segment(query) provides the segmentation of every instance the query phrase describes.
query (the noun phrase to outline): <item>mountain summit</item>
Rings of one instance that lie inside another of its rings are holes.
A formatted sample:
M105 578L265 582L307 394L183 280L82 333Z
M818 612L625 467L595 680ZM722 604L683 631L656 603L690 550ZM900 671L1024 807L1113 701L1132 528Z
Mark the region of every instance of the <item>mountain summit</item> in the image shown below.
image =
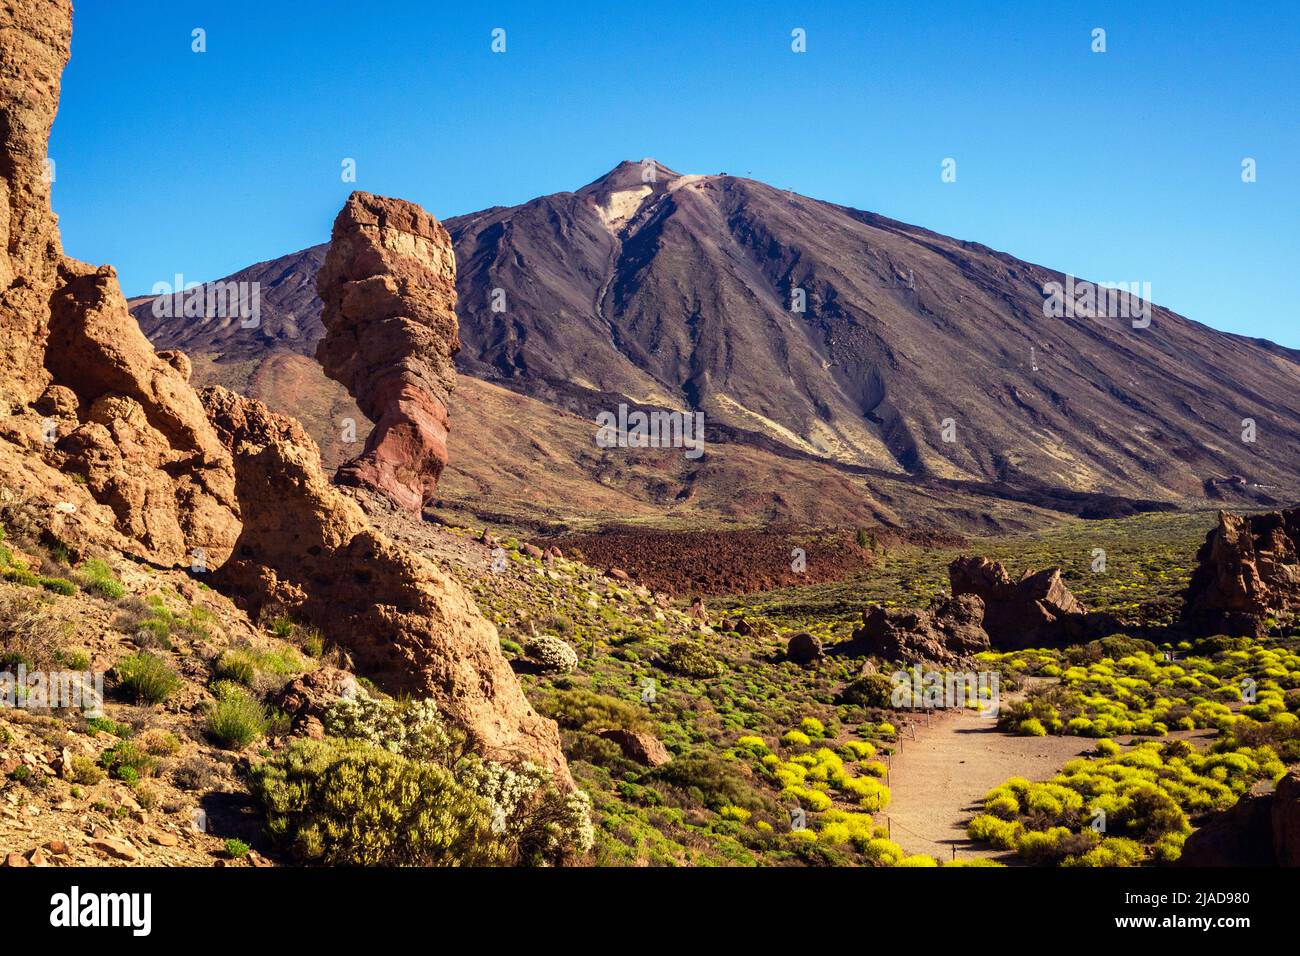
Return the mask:
M747 444L884 478L1045 488L1176 502L1232 495L1260 500L1294 491L1294 463L1300 453L1300 353L1264 341L1218 332L1137 297L1097 291L1096 299L1123 307L1113 318L1051 308L1053 284L1072 291L1092 285L980 245L731 175L683 175L655 162L626 161L581 189L447 219L459 266L460 372L588 418L619 403L703 412L713 439ZM286 349L309 355L319 334L318 304L302 295L320 252L312 248L245 271L265 278L262 327L252 334L218 324L154 317L144 302L135 309L154 343L234 359Z

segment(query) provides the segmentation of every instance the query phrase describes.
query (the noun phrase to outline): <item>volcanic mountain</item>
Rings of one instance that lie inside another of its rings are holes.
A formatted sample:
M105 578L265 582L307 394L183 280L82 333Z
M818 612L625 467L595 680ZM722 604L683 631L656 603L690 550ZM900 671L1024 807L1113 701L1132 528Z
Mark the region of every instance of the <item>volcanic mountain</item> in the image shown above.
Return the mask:
M572 480L563 500L607 511L611 489L630 515L678 511L709 498L721 514L814 521L855 516L904 523L976 526L995 500L1088 515L1229 497L1236 502L1291 500L1300 486L1300 353L1266 341L1223 333L1133 297L1115 297L1131 314L1115 319L1045 315L1045 286L1072 279L980 245L730 175L681 175L659 164L625 162L584 188L447 219L457 256L462 375L480 381L457 400L475 405L452 413L458 448L472 448L448 494L511 494L497 479L547 481L548 471ZM135 313L157 348L182 348L195 359L195 378L238 385L299 415L305 403L321 413L303 415L328 455L349 404L308 362L322 333L312 281L324 255L322 245L250 267L229 279L260 283L261 322L254 330L236 320L159 317L146 299L133 302ZM584 420L619 406L704 412L710 446L700 463L669 456L598 449ZM750 498L747 505L727 505L742 488ZM556 509L543 491L532 506ZM574 446L557 444L556 434L570 432Z

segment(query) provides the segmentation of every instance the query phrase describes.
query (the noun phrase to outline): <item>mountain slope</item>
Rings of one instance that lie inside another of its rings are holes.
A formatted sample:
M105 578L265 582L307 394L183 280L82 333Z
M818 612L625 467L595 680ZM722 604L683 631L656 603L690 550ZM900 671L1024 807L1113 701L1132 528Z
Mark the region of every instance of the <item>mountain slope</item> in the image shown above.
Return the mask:
M1147 328L1134 328L1130 320L1044 317L1044 285L1064 276L989 249L864 212L810 199L734 176L683 176L657 165L649 183L640 164L625 163L582 189L447 220L456 247L462 350L457 360L460 371L588 417L620 403L704 411L711 441L741 442L925 483L940 479L1179 501L1226 493L1214 480L1240 474L1247 498L1288 497L1296 492L1300 434L1300 353L1261 341L1221 333L1155 306ZM244 361L285 349L311 355L320 330L309 282L321 253L315 248L245 270L239 277L263 282L261 328L153 316L145 301L135 308L155 344ZM1242 442L1243 420L1255 420L1259 440ZM462 437L475 424L462 418L455 425ZM803 289L805 311L790 308Z

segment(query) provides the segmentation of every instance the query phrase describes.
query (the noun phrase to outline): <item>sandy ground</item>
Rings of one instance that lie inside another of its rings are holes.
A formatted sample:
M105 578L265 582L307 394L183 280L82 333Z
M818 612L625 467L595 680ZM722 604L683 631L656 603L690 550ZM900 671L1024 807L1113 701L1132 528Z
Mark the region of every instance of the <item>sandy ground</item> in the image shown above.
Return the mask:
M1015 857L968 841L964 825L976 811L986 792L1014 775L1037 781L1054 775L1063 763L1083 753L1096 742L1077 737L1021 737L997 731L994 720L969 711L935 713L928 724L923 716L915 723L915 740L905 730L900 752L892 758L889 780L892 797L889 809L878 817L890 820L892 838L910 854L927 853L944 860L956 857L994 857L1011 863Z

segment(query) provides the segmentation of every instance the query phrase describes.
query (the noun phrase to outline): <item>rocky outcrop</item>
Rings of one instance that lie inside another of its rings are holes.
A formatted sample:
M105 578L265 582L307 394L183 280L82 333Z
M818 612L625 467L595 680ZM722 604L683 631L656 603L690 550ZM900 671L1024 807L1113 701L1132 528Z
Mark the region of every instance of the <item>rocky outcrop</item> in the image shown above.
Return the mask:
M62 71L70 55L72 9L69 2L27 0L0 5L0 240L0 336L0 377L5 399L19 406L29 405L41 394L49 380L44 363L50 297L56 287L63 254L55 216L51 210L47 149L49 134L58 106Z
M59 0L23 0L0 8L0 231L0 387L7 403L0 411L0 482L8 501L20 501L44 531L75 550L93 542L161 564L175 566L223 561L239 530L230 457L217 440L188 381L184 356L157 356L130 315L111 268L96 269L63 256L55 217L50 210L46 144L58 103L60 75L69 55L71 4Z
M222 439L233 452L237 493L243 513L243 529L229 561L215 573L216 584L238 597L252 616L272 608L318 628L327 638L349 649L356 667L389 693L434 697L444 715L466 732L472 748L488 757L506 761L529 759L553 771L563 783L570 781L555 724L534 713L500 651L498 635L461 586L428 561L371 528L356 503L331 484L321 470L318 447L295 420L272 413L259 402L216 387L202 390L203 402Z
M984 611L981 623L994 648L1009 650L1036 647L1058 647L1093 639L1113 632L1118 625L1109 615L1090 612L1078 601L1062 580L1060 568L1026 572L1019 580L1013 580L1002 564L980 556L956 558L948 568L953 597L972 595L983 601Z
M874 605L865 612L863 626L854 631L847 649L852 654L880 658L884 660L952 665L966 662L974 655L989 649L991 640L981 624L985 609L982 600L974 595L966 594L956 597L935 599L927 609L888 609Z
M1242 516L1220 511L1218 523L1197 553L1197 565L1186 593L1180 620L1184 627L1199 635L1259 636L1265 632L1267 619L1279 614L1300 611L1300 508L1284 511Z
M1271 821L1274 853L1278 865L1293 867L1300 866L1300 767L1291 767L1288 772L1276 785L1271 810Z
M456 381L453 359L460 347L456 314L455 259L449 235L437 220L415 204L355 191L335 220L329 251L316 281L326 333L315 353L328 375L343 384L375 425L360 456L339 468L338 481L378 490L409 511L418 512L432 495L447 459L447 401Z
M1187 838L1178 861L1178 866L1201 867L1254 866L1276 866L1278 862L1273 844L1272 824L1275 795L1267 784L1260 784L1228 809L1211 815Z
M89 270L67 266L62 272L64 283L53 297L46 364L65 394L58 422L59 437L49 457L64 471L81 477L96 500L112 509L117 529L143 546L145 556L167 564L214 567L228 556L239 530L232 459L212 428L196 393L188 382L188 361L181 355L157 356L129 313L111 267Z
M627 759L651 767L661 766L671 761L671 756L662 743L652 733L616 728L599 731L597 735L616 744Z
M1211 815L1188 837L1179 860L1180 866L1300 866L1300 767L1292 766L1275 786L1269 781L1262 781L1230 808Z

